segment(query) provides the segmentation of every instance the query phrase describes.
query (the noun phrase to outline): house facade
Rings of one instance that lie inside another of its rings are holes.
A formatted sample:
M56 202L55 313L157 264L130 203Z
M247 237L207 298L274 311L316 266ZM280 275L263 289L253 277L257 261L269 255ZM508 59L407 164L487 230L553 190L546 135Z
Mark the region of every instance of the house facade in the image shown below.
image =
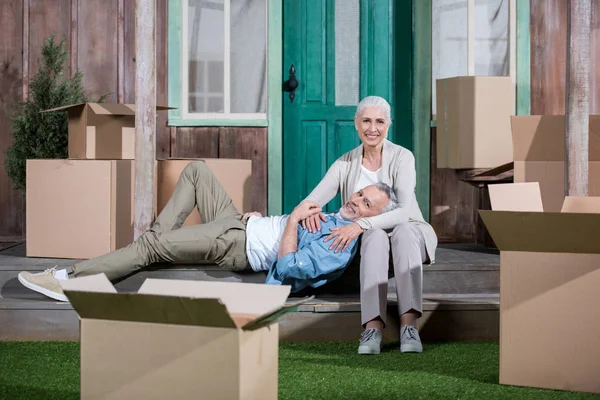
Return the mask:
M253 209L270 214L288 212L318 183L334 159L359 144L353 122L355 108L362 96L381 95L392 104L392 123L389 139L414 151L417 164L417 196L424 215L430 220L442 241L473 242L477 233L477 210L482 204L484 195L479 188L461 180L463 171L438 169L435 164L435 79L461 75L503 75L512 77L515 99L515 114L564 114L565 95L567 6L562 0L156 0L156 21L157 103L177 108L157 115L157 158L241 158L253 160ZM27 97L28 81L37 71L41 45L51 33L68 39L70 58L64 73L84 72L84 86L92 98L109 92L108 102L134 103L135 96L135 0L7 0L0 2L0 53L2 57L0 84L0 161L11 140L8 112L11 106ZM23 195L13 188L4 170L0 166L0 241L16 241L24 238L25 215ZM592 13L590 113L597 113L600 106L600 74L593 63L600 55L600 0L593 0Z

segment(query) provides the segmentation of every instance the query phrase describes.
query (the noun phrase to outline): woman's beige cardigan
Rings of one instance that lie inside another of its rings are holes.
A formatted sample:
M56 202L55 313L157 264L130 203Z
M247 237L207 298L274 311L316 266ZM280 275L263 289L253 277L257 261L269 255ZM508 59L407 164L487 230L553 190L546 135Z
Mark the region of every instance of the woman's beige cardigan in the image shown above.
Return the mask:
M434 262L437 243L437 238L433 228L424 220L415 195L416 177L415 160L411 151L398 145L394 144L386 139L383 144L382 157L382 181L390 186L394 191L398 199L399 207L389 212L376 216L358 219L357 223L365 230L373 228L390 229L399 224L408 222L415 223L422 233L430 260ZM325 176L305 200L313 201L322 206L326 205L340 190L343 204L350 198L359 179L362 161L363 145L361 145L338 158L329 169Z

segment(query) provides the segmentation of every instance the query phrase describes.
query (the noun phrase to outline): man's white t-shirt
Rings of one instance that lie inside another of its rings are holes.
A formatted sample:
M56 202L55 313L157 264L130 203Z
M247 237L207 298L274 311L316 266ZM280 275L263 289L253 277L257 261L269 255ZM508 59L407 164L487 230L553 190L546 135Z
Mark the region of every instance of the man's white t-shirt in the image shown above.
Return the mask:
M246 230L246 252L251 268L255 271L265 271L269 269L273 262L277 260L277 256L281 238L285 228L288 216L275 216L261 217L251 216L248 220Z
M379 175L382 169L381 167L376 171L371 171L366 168L361 164L361 173L354 190L354 194L367 186L378 183L380 179Z

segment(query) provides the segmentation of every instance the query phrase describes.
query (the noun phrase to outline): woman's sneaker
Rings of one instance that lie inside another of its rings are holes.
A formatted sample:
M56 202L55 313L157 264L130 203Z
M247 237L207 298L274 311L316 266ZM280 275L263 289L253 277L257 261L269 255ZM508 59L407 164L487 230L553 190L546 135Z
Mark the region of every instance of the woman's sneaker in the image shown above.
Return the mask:
M64 294L59 280L54 277L54 272L56 271L56 267L41 272L33 274L25 271L19 273L18 278L19 282L28 288L58 301L68 302L67 298Z
M423 350L422 344L417 329L413 326L407 325L401 328L400 335L400 349L402 353L421 353Z
M360 339L360 343L358 349L358 354L379 354L381 350L383 338L382 335L382 331L376 328L370 328L365 330L362 334Z

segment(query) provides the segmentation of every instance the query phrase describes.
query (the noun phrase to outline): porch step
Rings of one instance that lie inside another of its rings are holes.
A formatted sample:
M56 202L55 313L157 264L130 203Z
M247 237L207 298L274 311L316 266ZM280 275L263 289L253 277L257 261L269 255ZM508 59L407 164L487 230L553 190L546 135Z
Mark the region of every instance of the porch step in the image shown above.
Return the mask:
M499 258L497 252L477 247L460 245L445 245L438 249L436 264L424 267L424 311L419 323L423 340L493 340L498 338L499 316ZM76 260L26 258L24 244L0 251L0 340L79 340L79 323L77 315L68 303L55 302L22 286L17 279L18 272L23 270L38 271L55 266L66 267L74 264ZM308 304L302 305L296 313L287 314L280 322L280 339L293 341L330 340L355 341L361 334L360 307L358 292L358 265L354 264L335 285L328 285L314 292L318 297ZM146 278L209 280L262 283L265 277L264 273L235 273L224 271L215 266L180 265L168 266L157 265L115 284L118 291L136 291ZM385 340L397 341L398 323L395 289L391 279L388 288L388 328L384 334Z
M497 340L499 330L499 300L497 295L450 296L429 294L424 297L423 317L419 320L421 336L424 341ZM10 341L79 340L79 318L69 303L56 302L46 299L6 299L0 299L0 341ZM286 314L280 321L280 339L286 341L356 341L362 331L360 317L360 303L358 297L348 296L344 298L330 297L317 298L299 307L298 312ZM384 330L384 339L390 341L398 341L398 320L394 295L390 296L388 310L388 328Z
M474 246L456 245L446 245L438 249L436 264L423 266L423 292L441 294L466 294L499 293L499 256L495 251ZM118 291L137 291L146 278L164 279L172 279L261 283L265 282L266 272L235 272L225 271L214 265L155 265L123 280L115 284ZM78 260L39 258L26 258L24 244L0 252L0 297L13 298L31 298L32 294L21 286L16 279L19 272L23 270L37 272L58 265L58 269L74 265ZM355 261L338 280L316 290L308 290L300 294L332 295L359 294L359 265ZM390 279L388 287L390 292L395 292L394 280Z

